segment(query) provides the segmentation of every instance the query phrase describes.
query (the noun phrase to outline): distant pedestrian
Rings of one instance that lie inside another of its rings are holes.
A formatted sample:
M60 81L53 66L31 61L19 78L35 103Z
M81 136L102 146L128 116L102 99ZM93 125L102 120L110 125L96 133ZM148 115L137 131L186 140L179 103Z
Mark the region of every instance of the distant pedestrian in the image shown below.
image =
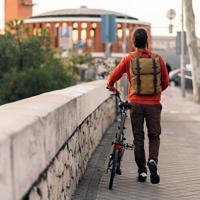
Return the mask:
M141 27L134 32L133 37L133 42L136 48L136 51L130 53L122 59L118 66L113 70L108 79L108 84L107 86L110 91L116 91L116 88L114 87L114 83L121 78L124 73L127 73L129 82L129 87L128 100L132 103L133 107L130 112L135 149L134 150L135 156L135 160L137 164L138 168L138 181L142 182L146 181L147 175L147 169L146 164L148 165L151 174L150 175L151 181L154 185L160 182L160 177L157 168L160 143L161 125L160 125L162 105L160 104L161 92L167 88L169 84L169 79L167 69L165 63L160 55L150 51L148 48L148 36L146 30ZM146 163L145 152L144 147L144 140L145 136L144 131L144 121L145 119L148 132L149 144L149 154L148 163Z
M166 61L166 65L168 73L169 74L170 73L172 69L171 65L167 62Z

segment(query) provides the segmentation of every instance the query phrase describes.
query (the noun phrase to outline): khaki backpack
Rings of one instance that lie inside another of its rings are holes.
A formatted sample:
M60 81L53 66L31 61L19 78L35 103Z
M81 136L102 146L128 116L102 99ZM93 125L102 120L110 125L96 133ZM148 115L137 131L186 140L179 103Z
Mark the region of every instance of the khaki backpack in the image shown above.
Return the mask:
M132 52L134 53L131 53L132 58L130 62L130 77L131 75L130 87L133 95L142 95L146 96L147 95L152 96L156 95L161 92L161 66L159 57L155 54L149 54L149 58L140 58L138 54L136 52Z

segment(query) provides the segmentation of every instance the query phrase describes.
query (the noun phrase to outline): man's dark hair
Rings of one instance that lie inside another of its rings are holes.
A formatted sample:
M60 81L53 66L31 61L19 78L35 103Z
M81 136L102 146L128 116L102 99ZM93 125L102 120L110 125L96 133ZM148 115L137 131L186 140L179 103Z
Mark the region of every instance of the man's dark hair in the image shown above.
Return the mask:
M138 48L144 48L148 47L148 41L147 43L148 36L146 30L143 28L139 28L137 29L136 29L133 35L133 42L135 47Z

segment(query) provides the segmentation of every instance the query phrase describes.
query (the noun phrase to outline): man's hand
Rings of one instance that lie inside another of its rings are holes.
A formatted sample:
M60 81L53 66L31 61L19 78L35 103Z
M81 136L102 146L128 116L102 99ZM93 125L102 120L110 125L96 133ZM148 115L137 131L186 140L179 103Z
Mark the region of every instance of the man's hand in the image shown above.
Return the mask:
M114 92L119 93L119 91L113 86L107 85L107 87L106 88L111 91Z

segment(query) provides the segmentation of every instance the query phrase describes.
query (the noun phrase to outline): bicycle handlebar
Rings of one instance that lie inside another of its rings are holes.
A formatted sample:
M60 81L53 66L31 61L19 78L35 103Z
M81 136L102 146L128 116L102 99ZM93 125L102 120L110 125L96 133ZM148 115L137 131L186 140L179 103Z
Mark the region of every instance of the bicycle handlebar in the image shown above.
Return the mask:
M132 104L127 101L123 102L120 102L119 105L120 108L131 109L132 108Z
M131 109L132 108L132 104L127 101L122 101L120 94L121 93L117 90L116 89L115 93L112 94L115 95L119 100L120 101L118 106L119 106L120 109L124 108L125 109ZM105 88L110 89L108 87Z

